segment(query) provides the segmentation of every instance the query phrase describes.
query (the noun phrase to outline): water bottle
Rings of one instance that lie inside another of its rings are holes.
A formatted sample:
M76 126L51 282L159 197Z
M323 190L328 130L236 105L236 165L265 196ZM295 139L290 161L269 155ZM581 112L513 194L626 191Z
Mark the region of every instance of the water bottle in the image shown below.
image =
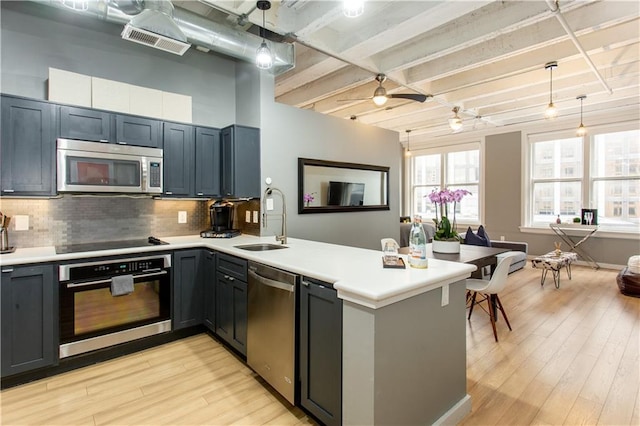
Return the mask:
M416 216L412 224L409 241L409 249L408 262L411 267L424 269L428 267L428 260L426 256L426 248L427 240L426 235L422 226L420 216Z

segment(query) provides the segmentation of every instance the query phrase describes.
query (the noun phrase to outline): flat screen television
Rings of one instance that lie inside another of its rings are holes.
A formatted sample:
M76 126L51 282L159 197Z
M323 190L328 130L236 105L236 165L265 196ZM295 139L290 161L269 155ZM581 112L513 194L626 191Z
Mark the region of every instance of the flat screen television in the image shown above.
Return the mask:
M364 198L364 183L340 182L334 181L330 181L329 184L327 204L337 206L362 206Z

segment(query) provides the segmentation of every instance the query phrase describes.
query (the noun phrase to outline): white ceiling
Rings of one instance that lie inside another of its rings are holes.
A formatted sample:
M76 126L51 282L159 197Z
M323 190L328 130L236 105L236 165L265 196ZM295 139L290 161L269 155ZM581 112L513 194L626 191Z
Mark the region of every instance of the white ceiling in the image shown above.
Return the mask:
M452 134L446 120L453 116L452 107L459 106L465 126L463 132L536 122L544 126L544 111L550 99L550 72L545 67L546 62L557 61L558 67L553 70L553 100L561 116L573 116L579 124L580 102L576 97L585 94L584 119L597 112L638 111L640 102L640 2L609 0L553 1L453 1L416 1L366 0L364 15L349 19L342 14L342 1L308 0L273 1L266 15L266 28L296 42L296 68L276 77L276 101L397 131L405 138L405 130L411 129L411 141L427 141ZM262 25L262 15L253 1L174 1L175 5L237 26L240 16L257 25ZM385 73L388 78L384 85L388 93L418 93L433 96L423 103L393 98L380 108L369 99L377 86L376 73ZM578 43L587 55L583 56L562 23L573 32ZM559 7L559 13L553 13L551 7Z

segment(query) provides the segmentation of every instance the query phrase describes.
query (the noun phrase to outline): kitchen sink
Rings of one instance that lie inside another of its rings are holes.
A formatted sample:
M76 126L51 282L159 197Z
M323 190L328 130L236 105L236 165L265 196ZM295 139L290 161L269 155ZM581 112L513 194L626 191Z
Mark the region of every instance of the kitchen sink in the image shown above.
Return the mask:
M255 244L250 244L233 246L236 248L249 251L268 251L288 248L287 246L268 243L259 243Z

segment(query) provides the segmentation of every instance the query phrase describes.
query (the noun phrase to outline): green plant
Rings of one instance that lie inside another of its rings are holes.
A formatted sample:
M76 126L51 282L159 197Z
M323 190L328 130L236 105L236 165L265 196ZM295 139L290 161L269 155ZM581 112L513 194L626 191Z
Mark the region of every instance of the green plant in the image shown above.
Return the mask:
M578 217L574 217L573 219L573 223L581 223L581 218Z
M471 195L469 191L463 189L451 190L446 188L439 191L434 189L429 195L425 196L436 205L436 218L433 219L436 226L436 231L433 239L440 241L453 241L460 240L456 229L455 213L456 203L460 202L465 195ZM453 202L453 221L451 222L448 218L448 204ZM440 210L440 219L438 219L438 210Z

